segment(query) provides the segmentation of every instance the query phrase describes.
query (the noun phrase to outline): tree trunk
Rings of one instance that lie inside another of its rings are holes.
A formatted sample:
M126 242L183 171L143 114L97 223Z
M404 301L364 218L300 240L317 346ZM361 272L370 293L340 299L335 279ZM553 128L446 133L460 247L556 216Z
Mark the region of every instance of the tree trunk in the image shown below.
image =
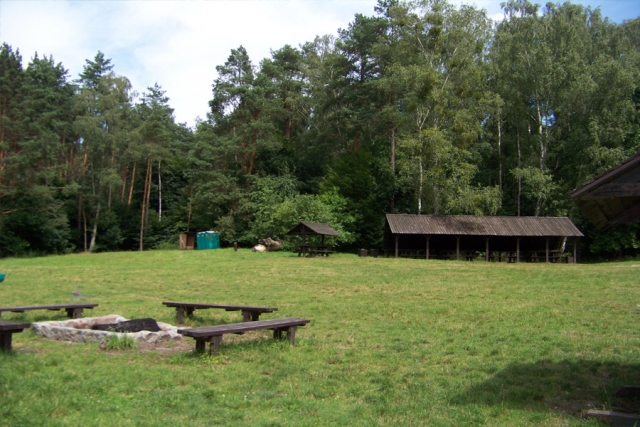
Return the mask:
M189 205L187 223L187 230L185 231L189 232L190 230L190 223L192 212L192 205L193 191L193 187L192 185L190 192Z
M419 181L419 185L418 206L418 214L421 214L422 208L422 203L423 183L423 169L422 158L420 158L419 163L419 168L420 174Z
M78 198L78 203L77 222L77 229L79 233L81 231L82 223L83 203L83 198L81 194L80 194Z
M395 155L395 128L392 123L391 132L391 169L394 174L395 174L395 160L396 162Z
M124 195L126 190L126 186L128 171L128 165L126 165L124 170L122 174L122 179L123 183L122 185L121 194L120 203L122 203L124 199Z
M89 248L89 252L93 252L95 245L96 240L98 223L100 211L100 200L98 200L98 204L97 204L95 217L93 226L91 239Z
M158 207L158 218L159 222L161 222L162 216L162 190L161 173L161 169L160 171L161 166L161 162L159 159L158 168L158 194L159 198Z
M150 166L151 158L148 158L146 175L145 178L145 182L142 201L141 217L140 228L140 237L139 250L142 251L144 247L143 238L144 240L145 221L146 217L147 199L147 194L149 191L149 184Z
M521 185L522 183L521 176L518 176L518 180L517 201L517 216L521 216ZM520 168L521 162L521 147L520 142L519 131L518 129L516 133L517 141L517 167Z
M502 143L501 138L501 121L502 120L498 119L498 149L499 171L499 189L502 195L503 179L503 161L501 155L501 147Z
M82 215L83 223L84 227L83 228L84 234L83 232L84 238L84 252L87 252L88 248L87 243L87 226L86 215L85 210L83 205L82 211Z
M148 180L146 201L145 220L145 227L148 226L149 220L149 219L150 197L152 184L152 162L151 158L149 158L148 165L149 170L148 173Z
M134 162L134 168L133 166L132 176L129 193L127 206L129 206L131 204L134 186L136 170L137 162Z

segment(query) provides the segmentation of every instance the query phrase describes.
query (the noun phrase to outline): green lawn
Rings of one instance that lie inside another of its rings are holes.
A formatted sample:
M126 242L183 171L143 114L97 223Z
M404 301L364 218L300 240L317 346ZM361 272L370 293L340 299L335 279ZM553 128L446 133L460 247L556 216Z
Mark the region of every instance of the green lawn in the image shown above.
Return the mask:
M268 332L225 338L219 356L192 355L188 349L105 351L96 344L73 344L42 339L29 332L14 335L14 354L0 356L0 426L135 426L158 425L341 426L598 425L580 418L580 412L589 408L639 410L611 396L621 384L640 384L640 262L583 265L523 264L359 258L352 254L310 259L288 254L225 250L204 251L162 251L59 256L0 260L0 271L8 274L0 289L0 306L71 303L71 291L78 289L100 306L84 316L120 314L128 318L150 317L174 324L175 311L160 304L166 300L277 306L279 311L260 318L301 317L312 321L296 333L296 346L270 339ZM240 313L201 309L188 324L205 325L241 321ZM3 313L2 320L33 321L65 319L61 312L31 311L24 314Z

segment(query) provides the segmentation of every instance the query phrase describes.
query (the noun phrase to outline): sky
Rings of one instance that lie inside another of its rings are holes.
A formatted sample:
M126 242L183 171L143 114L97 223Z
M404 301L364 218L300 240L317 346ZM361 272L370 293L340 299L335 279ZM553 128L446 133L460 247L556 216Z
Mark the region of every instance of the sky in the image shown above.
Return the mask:
M206 119L213 81L217 76L215 66L224 64L232 49L244 46L255 65L286 44L296 47L325 34L336 35L339 28L347 28L356 13L372 16L377 0L79 0L0 0L0 43L6 43L21 52L24 68L35 54L51 56L69 70L70 79L76 79L83 68L87 59L93 59L99 50L111 59L116 74L126 76L139 95L157 82L166 92L177 122L193 126L197 118ZM572 2L601 9L602 14L617 23L640 16L640 0L575 0ZM501 19L500 0L463 1L485 9L492 19ZM450 2L458 4L463 2L456 0ZM532 1L539 4L547 1Z

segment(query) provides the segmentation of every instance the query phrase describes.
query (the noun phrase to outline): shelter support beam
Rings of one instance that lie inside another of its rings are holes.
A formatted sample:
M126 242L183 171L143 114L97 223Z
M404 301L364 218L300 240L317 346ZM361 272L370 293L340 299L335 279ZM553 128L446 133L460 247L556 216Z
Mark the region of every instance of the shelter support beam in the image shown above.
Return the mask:
M519 241L520 243L520 238L517 238L516 241L516 262L519 263L520 261L520 246Z
M456 236L456 260L460 261L460 237L458 236Z
M486 262L489 262L490 260L489 243L489 237L485 237L485 246Z
M399 236L397 234L395 237L395 257L398 258L399 253L398 244L398 240Z
M426 236L426 260L429 260L430 254L430 236Z
M577 239L574 238L573 245L573 263L577 263L577 243L578 243Z
M549 238L546 238L546 262L549 263Z

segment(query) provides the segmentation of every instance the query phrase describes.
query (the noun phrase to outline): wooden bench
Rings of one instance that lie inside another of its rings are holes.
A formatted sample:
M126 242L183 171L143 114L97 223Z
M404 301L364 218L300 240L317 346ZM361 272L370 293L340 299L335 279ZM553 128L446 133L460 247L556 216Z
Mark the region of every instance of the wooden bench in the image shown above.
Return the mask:
M191 317L195 309L206 309L210 308L219 309L223 309L226 311L241 311L243 316L243 322L258 321L259 317L262 313L269 313L279 310L274 307L243 306L237 305L209 304L201 303L172 302L163 302L162 304L168 307L176 307L176 318L178 323L182 323L184 319L184 314Z
M199 353L204 352L206 342L210 342L210 353L217 354L224 334L241 334L248 331L266 329L272 329L274 339L278 339L282 337L282 332L286 331L291 345L295 344L295 333L298 326L305 326L310 320L295 318L283 318L281 319L275 319L214 326L209 326L185 329L179 329L178 333L196 339L196 347L195 351Z
M14 333L18 333L31 326L31 323L24 323L18 322L4 321L0 320L0 351L6 352L10 352L12 347L12 336Z
M0 307L0 317L3 312L11 312L22 313L31 310L45 310L58 311L63 309L66 310L68 318L81 318L84 309L92 309L98 306L98 304L90 303L83 303L79 304L67 304L45 305L32 306L10 307Z

